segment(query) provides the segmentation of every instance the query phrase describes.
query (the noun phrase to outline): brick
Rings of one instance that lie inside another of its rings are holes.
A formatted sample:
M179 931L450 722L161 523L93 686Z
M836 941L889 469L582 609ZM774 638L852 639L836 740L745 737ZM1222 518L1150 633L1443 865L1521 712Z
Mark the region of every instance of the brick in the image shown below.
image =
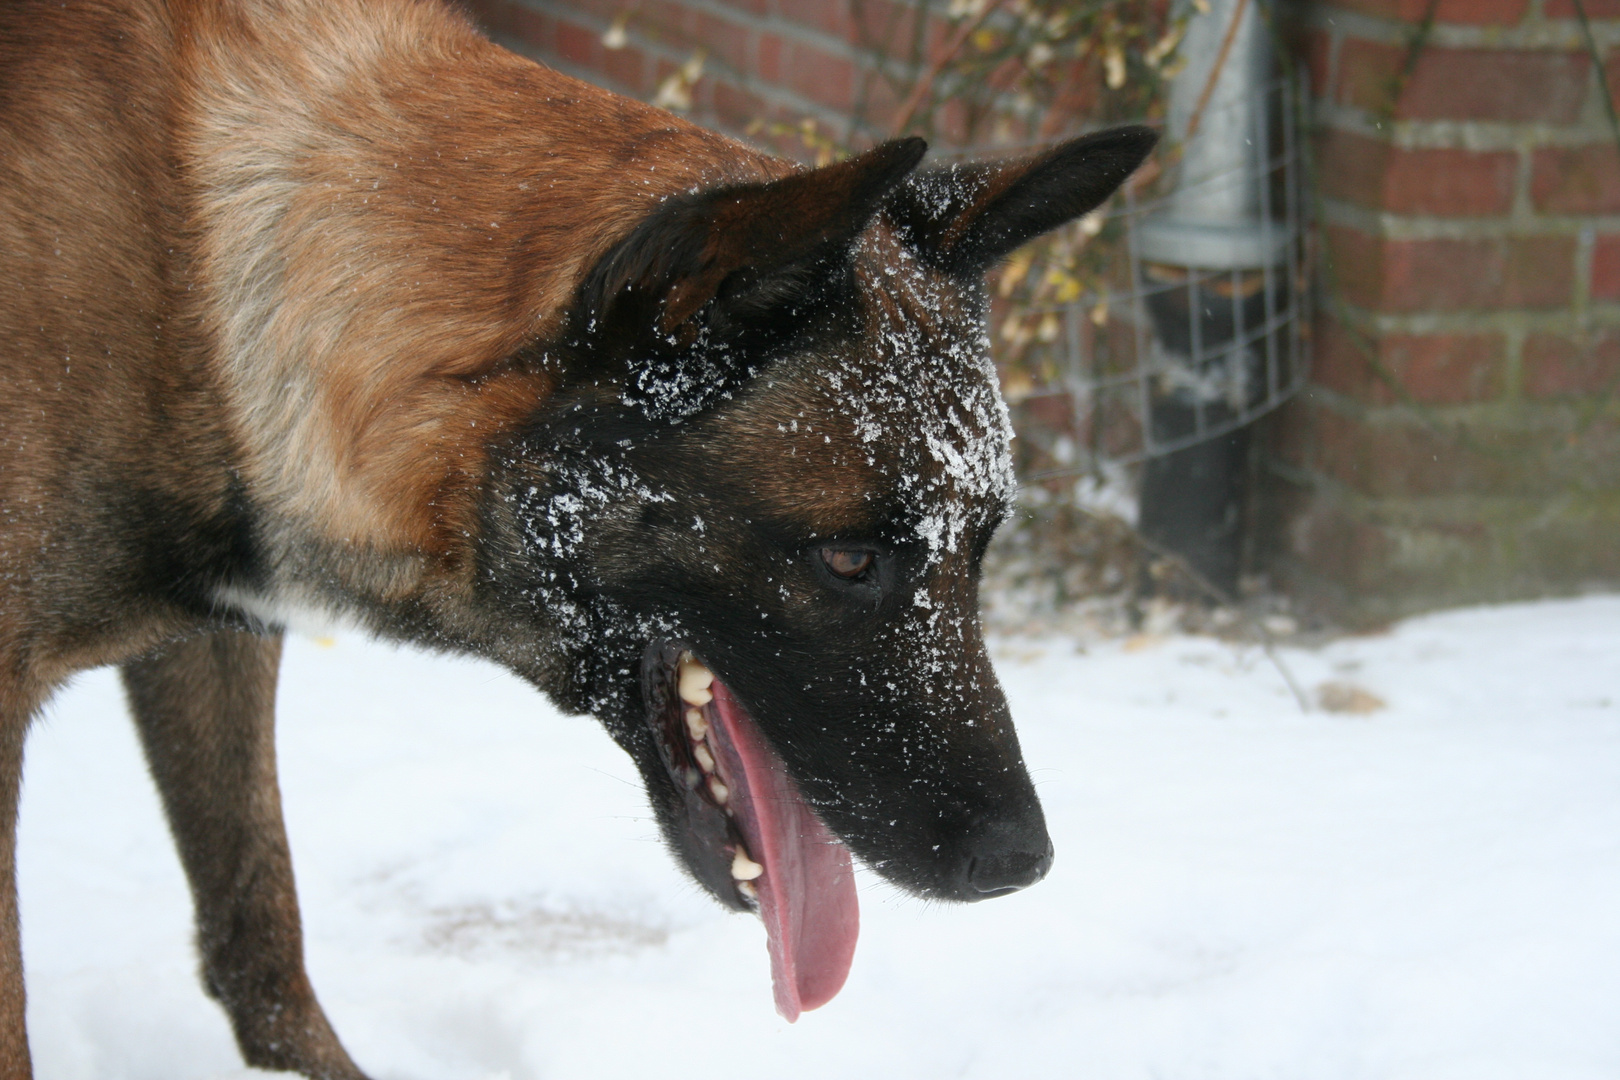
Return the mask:
M1339 394L1365 402L1381 402L1379 383L1362 347L1375 350L1375 345L1368 339L1360 337L1331 317L1321 316L1314 327L1311 375L1312 382Z
M718 65L744 76L752 74L754 64L753 31L737 22L700 11L696 19L694 44L699 44Z
M1510 486L1515 463L1508 457L1482 454L1416 421L1406 424L1366 424L1324 408L1316 412L1316 458L1319 469L1325 474L1371 497L1413 497L1501 492Z
M1599 19L1620 18L1620 0L1582 0L1582 6L1588 19ZM1573 0L1545 0L1544 15L1549 18L1574 18L1577 14Z
M1596 237L1591 274L1590 294L1593 299L1604 300L1620 300L1620 235L1604 235Z
M689 44L696 30L698 11L682 0L651 0L643 3L631 21L631 25L644 30L655 39L679 45Z
M1424 47L1403 85L1400 77L1408 55L1405 48L1350 38L1341 48L1339 84L1335 96L1339 102L1400 119L1437 120L1483 120L1569 124L1577 120L1586 95L1589 60L1585 53L1499 49L1450 49L1431 45Z
M1415 66L1395 114L1402 119L1447 119L1568 124L1577 120L1587 92L1589 58L1582 53L1473 49L1425 49Z
M850 7L850 0L775 0L775 11L780 18L813 29L829 36L853 42L855 38L855 24Z
M1556 505L1532 508L1537 512L1524 514L1526 520L1513 531L1514 547L1525 565L1526 576L1532 578L1528 595L1540 596L1590 588L1595 584L1620 582L1620 545L1614 541L1620 534L1620 499L1611 497L1562 501Z
M1505 342L1498 334L1446 334L1416 335L1397 334L1384 336L1379 343L1379 356L1387 372L1410 400L1423 404L1444 405L1489 401L1500 397L1504 386ZM1394 394L1381 382L1379 390L1393 399Z
M853 105L855 81L855 66L848 56L839 56L806 43L794 41L789 47L787 56L785 85L809 100L835 110L847 112Z
M636 97L647 97L652 94L653 84L647 73L651 66L647 62L647 54L631 44L621 49L603 49L601 71L606 78Z
M1358 107L1376 113L1393 111L1398 90L1398 78L1404 58L1404 51L1394 46L1355 38L1346 38L1341 42L1335 83L1330 93L1338 103Z
M1505 213L1511 209L1514 183L1518 167L1517 155L1510 152L1475 152L1458 149L1437 148L1411 150L1395 149L1391 155L1385 183L1383 207L1391 212L1445 216L1482 216Z
M770 107L763 99L727 80L716 79L713 91L713 107L716 118L723 125L735 131L746 131L755 123L770 115Z
M1528 0L1438 0L1433 11L1436 22L1475 25L1511 26L1518 23L1529 9ZM1427 16L1430 0L1335 0L1334 6L1370 15L1418 24Z
M1610 333L1590 337L1584 340L1552 334L1532 334L1525 343L1523 360L1525 393L1532 398L1559 398L1583 396L1607 396L1620 390L1620 334Z
M597 16L604 25L623 13L625 6L620 0L570 0L566 5L566 10L573 12L581 12Z
M1328 96L1333 74L1331 70L1332 40L1330 34L1317 30L1311 30L1305 37L1303 53L1310 80L1310 91L1313 99L1320 99Z
M945 143L957 146L970 145L972 132L972 117L967 103L958 98L950 98L935 108L931 119L934 135Z
M1325 243L1322 260L1327 273L1327 284L1352 302L1364 307L1380 306L1383 288L1382 247L1380 240L1358 229L1329 225L1324 230Z
M917 11L909 5L888 0L859 0L852 13L853 40L865 46L875 48L887 55L902 59L909 57L916 28Z
M1582 421L1573 410L1533 402L1512 408L1472 414L1433 410L1417 416L1402 410L1387 410L1368 421L1323 406L1316 411L1314 458L1316 470L1372 498L1418 498L1470 496L1551 500L1568 491L1609 491L1620 495L1620 423L1611 417Z
M1575 240L1571 237L1513 237L1471 240L1383 240L1346 227L1328 227L1327 264L1340 289L1354 303L1377 311L1399 312L1491 310L1503 308L1550 308L1569 304L1573 294Z
M1505 342L1498 334L1390 334L1375 338L1354 333L1328 317L1320 321L1312 378L1315 383L1372 405L1390 405L1409 401L1426 405L1455 405L1498 399L1504 387Z
M759 16L763 16L769 13L770 5L769 0L717 0L717 2Z
M548 52L554 48L552 21L546 16L512 0L477 0L468 5L469 12L488 33L495 37L514 40L539 51Z
M756 42L754 73L759 79L767 83L780 84L783 80L785 68L786 44L780 36L771 32L762 32Z
M1612 541L1620 532L1620 500L1611 496L1560 498L1547 495L1493 501L1489 525L1472 515L1473 504L1402 509L1398 515L1351 511L1337 504L1329 493L1315 492L1302 497L1291 491L1282 508L1289 516L1278 535L1298 563L1336 585L1338 595L1322 595L1320 581L1294 579L1289 583L1310 593L1340 621L1357 627L1439 607L1562 594L1620 581L1620 545Z
M1611 140L1582 147L1538 149L1534 154L1531 193L1536 208L1544 212L1579 214L1611 213L1620 210L1620 151Z
M1394 552L1394 545L1382 529L1371 522L1358 519L1318 497L1309 500L1306 506L1296 511L1287 527L1287 545L1289 552L1311 569L1357 593L1368 590L1381 591L1389 586L1381 577Z
M888 132L897 118L902 102L903 87L898 87L881 73L870 69L862 69L858 98L860 102L860 118L874 130L881 132Z
M558 20L555 25L555 50L563 60L581 66L595 68L598 64L601 49L599 37L595 32L572 22Z
M1518 156L1510 152L1476 152L1458 149L1402 149L1381 141L1341 131L1328 131L1317 148L1323 194L1369 207L1397 213L1445 216L1482 216L1505 213L1511 209Z

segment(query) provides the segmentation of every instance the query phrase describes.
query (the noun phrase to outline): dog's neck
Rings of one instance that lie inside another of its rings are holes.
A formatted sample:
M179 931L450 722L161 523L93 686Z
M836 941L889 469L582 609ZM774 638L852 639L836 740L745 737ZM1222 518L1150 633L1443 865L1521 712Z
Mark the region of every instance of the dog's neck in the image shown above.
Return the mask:
M194 315L231 422L238 474L270 522L271 562L286 576L310 560L291 548L312 544L321 549L322 585L408 596L434 575L470 575L475 509L490 451L553 392L553 372L512 357L555 331L583 275L606 248L667 196L706 184L755 179L785 170L734 142L505 53L435 6L362 7L309 2L271 16L253 6L200 5L177 35L178 67L193 77L177 145L193 247ZM343 579L377 563L378 553L390 558L388 581ZM277 47L296 24L300 50ZM232 68L216 60L229 42Z

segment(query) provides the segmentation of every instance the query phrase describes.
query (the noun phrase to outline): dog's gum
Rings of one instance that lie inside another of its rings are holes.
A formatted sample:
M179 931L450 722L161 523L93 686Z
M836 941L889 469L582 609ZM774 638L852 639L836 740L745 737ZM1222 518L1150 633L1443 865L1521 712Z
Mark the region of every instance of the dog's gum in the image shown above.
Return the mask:
M705 740L709 725L700 708L687 708L684 714L685 724L690 737L695 743Z
M714 680L713 673L703 665L692 660L687 653L682 659L678 671L678 694L682 701L689 705L701 707L708 704L713 697L710 687Z
M740 882L751 882L763 875L764 867L760 864L753 861L745 849L739 845L735 851L731 871L733 879Z
M706 746L699 744L693 750L694 757L702 771L707 774L713 773L715 769L715 760Z

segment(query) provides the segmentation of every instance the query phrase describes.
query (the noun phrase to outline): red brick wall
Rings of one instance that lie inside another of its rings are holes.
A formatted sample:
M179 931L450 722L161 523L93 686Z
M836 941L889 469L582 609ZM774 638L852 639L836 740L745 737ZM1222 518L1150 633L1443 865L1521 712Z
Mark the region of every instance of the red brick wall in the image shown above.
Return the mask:
M569 73L634 97L651 100L659 84L700 48L706 53L704 75L693 88L690 117L708 126L778 144L786 152L808 157L809 151L799 139L758 131L759 120L790 127L811 118L827 133L846 138L857 115L868 133L886 134L901 105L867 63L875 46L911 40L912 15L904 0L465 0L465 6L499 41ZM602 40L615 18L631 11L625 46L610 50ZM928 27L928 39L937 46L949 28L939 25Z
M1330 0L1306 8L1305 51L1312 79L1325 312L1318 325L1314 385L1274 424L1270 512L1274 560L1291 584L1350 617L1372 620L1436 605L1620 585L1620 160L1590 54L1570 0L1436 0L1431 31L1419 32L1430 0ZM1598 43L1620 45L1620 3L1586 0ZM1604 52L1612 89L1620 89L1620 49Z

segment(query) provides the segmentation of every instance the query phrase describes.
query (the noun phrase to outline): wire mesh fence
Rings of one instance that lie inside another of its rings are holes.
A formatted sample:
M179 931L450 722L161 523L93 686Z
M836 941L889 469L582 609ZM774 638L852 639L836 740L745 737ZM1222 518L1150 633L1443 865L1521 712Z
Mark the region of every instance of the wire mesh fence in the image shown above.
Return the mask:
M1306 206L1301 195L1300 92L1286 79L1264 86L1265 108L1246 108L1247 133L1242 153L1225 155L1233 167L1191 176L1179 165L1192 159L1195 139L1230 137L1233 126L1211 121L1180 146L1166 148L1172 164L1152 195L1128 189L1111 213L1124 237L1120 253L1097 287L1068 302L1029 310L1025 317L1058 324L1055 339L1045 344L1047 377L1017 396L1023 408L1065 428L1035 479L1073 474L1168 454L1239 429L1280 405L1303 386L1309 371L1310 294L1307 287ZM1231 238L1220 256L1212 255L1208 237L1189 232L1184 242L1167 251L1163 228L1150 244L1149 234L1192 194L1233 184L1252 185L1257 212L1238 238L1253 256L1233 258Z

